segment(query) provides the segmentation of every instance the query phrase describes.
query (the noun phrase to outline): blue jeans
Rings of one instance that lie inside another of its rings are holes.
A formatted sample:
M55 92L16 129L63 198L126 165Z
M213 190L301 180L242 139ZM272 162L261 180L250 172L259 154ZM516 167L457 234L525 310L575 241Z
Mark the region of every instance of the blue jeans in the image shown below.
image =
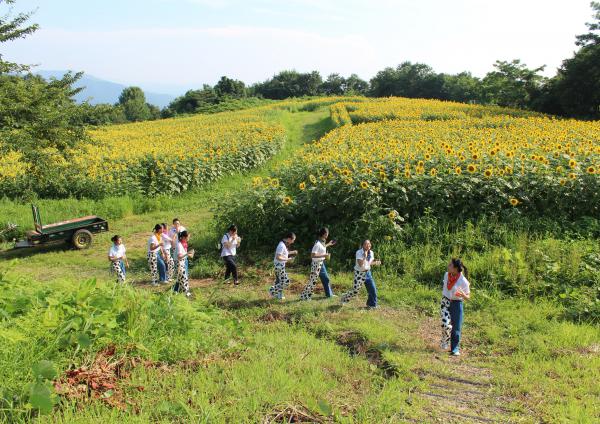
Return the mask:
M158 267L159 279L162 283L163 282L167 280L166 271L166 265L163 258L161 254L157 254L157 263Z
M330 284L330 280L327 271L326 267L325 262L323 262L320 271L319 276L323 286L326 297L332 297L333 293Z
M377 305L377 290L372 276L371 271L368 271L366 277L365 286L368 293L367 306L374 307L378 306Z
M450 307L449 309L452 327L451 334L451 351L455 353L459 351L460 345L461 331L463 320L463 302L459 300L451 300L450 303Z

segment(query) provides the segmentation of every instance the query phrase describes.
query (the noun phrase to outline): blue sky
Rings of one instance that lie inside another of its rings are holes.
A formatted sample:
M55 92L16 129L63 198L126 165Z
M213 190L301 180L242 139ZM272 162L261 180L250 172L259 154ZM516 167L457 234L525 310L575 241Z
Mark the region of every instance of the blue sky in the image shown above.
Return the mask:
M574 36L586 31L585 23L592 18L588 0L506 0L502 1L474 0L280 0L101 0L18 0L15 11L37 10L32 21L40 23L41 29L30 37L2 46L4 56L11 61L39 64L39 69L65 69L82 70L91 75L121 83L139 85L147 89L178 94L186 89L199 87L204 83L214 84L222 74L251 83L264 80L281 69L318 70L325 76L333 71L346 75L354 72L367 80L385 66L394 66L406 60L428 63L440 72L459 72L467 69L480 77L490 70L495 60L519 58L531 66L547 65L546 74L552 75L563 59L570 56L575 49Z

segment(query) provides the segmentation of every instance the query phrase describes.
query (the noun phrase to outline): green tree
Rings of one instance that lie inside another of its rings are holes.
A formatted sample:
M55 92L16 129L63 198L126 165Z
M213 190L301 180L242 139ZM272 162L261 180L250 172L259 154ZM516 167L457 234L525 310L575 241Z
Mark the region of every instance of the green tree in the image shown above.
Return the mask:
M481 102L482 92L481 82L479 78L472 76L472 74L468 72L461 72L461 73L454 75L443 74L443 99L448 100L467 103Z
M388 67L377 73L375 77L370 80L371 95L376 97L399 96L413 98L443 98L443 88L444 80L442 74L436 74L429 65L418 63L414 64L408 61L402 63L395 68Z
M145 95L142 89L138 87L128 87L124 89L119 97L118 105L120 105L123 109L126 119L131 122L150 120L151 116L151 111L146 101Z
M246 97L246 88L244 82L226 77L227 76L222 76L221 78L214 88L215 92L218 97L224 97L239 98Z
M345 81L344 94L353 95L366 95L369 90L369 83L361 78L355 74L351 74Z
M555 78L548 84L542 104L537 107L541 110L547 112L582 118L600 119L600 2L592 2L591 6L594 12L595 22L587 23L589 33L577 36L577 45L582 46L572 58L564 60Z
M534 69L530 69L518 59L510 62L504 61L498 61L493 65L496 69L485 76L482 82L484 93L484 98L487 103L496 104L500 106L518 108L526 108L535 103L542 93L542 88L547 79L539 74L546 66L542 66Z
M269 80L262 83L256 84L253 88L253 92L266 98L279 100L292 97L313 96L320 94L320 89L323 82L319 72L315 71L308 73L300 73L294 70L286 70L279 73Z
M345 90L346 81L343 77L336 73L331 73L327 78L321 85L321 92L326 95L340 95L344 94Z
M40 27L36 24L27 24L32 15L33 12L25 13L20 13L15 16L12 16L10 8L11 5L15 4L15 0L0 0L0 7L2 4L10 6L7 12L0 16L0 43L3 43L25 37L35 32ZM27 71L30 67L26 65L21 65L3 60L2 54L0 54L0 73L18 72Z

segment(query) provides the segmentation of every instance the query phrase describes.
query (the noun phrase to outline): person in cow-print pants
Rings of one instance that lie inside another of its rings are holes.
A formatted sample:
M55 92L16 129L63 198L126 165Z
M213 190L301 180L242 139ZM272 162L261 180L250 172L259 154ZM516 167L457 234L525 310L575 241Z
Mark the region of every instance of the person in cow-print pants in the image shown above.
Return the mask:
M111 263L111 272L115 272L117 276L117 283L124 283L126 278L126 273L125 266L130 267L125 253L126 250L121 237L118 235L114 235L110 240L114 243L109 250L108 258Z
M178 293L183 292L187 298L191 296L189 285L189 281L187 263L188 258L192 258L194 254L194 250L188 250L188 245L189 235L187 231L183 231L178 234L177 259L177 277L175 285L173 286L173 290Z
M162 222L162 235L161 239L163 243L163 252L164 260L166 267L166 275L167 281L171 282L175 273L175 261L173 258L172 245L172 241L167 224Z
M369 240L365 240L362 245L362 248L357 251L355 256L356 260L354 275L353 286L351 290L343 294L340 299L342 304L348 302L359 293L364 284L368 292L367 307L369 309L377 308L377 290L371 272L371 266L380 265L382 262L374 260L374 253L371 249L371 243Z
M335 245L336 241L326 242L329 235L329 229L323 226L318 233L318 238L313 247L311 254L312 261L310 274L308 283L302 292L300 298L302 300L310 300L312 296L317 279L320 277L325 293L325 297L335 297L331 289L329 278L325 264L325 260L330 260L330 255L327 251L327 247Z
M460 259L454 258L450 260L443 281L442 299L440 306L440 313L442 336L440 346L443 351L449 348L452 356L460 356L460 343L463 318L463 301L470 299L470 284L466 277L467 269Z
M273 297L281 300L285 299L282 291L289 286L290 280L286 271L286 263L292 260L295 255L297 255L297 251L288 251L289 247L293 244L296 238L294 233L290 232L281 240L276 249L274 261L275 281L273 285L269 289L269 294Z

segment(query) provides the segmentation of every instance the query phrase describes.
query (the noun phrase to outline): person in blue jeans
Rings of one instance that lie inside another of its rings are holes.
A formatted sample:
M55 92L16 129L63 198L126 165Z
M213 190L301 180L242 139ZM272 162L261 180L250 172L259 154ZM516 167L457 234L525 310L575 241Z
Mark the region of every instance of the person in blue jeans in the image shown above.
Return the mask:
M372 246L370 240L365 240L362 245L362 248L357 251L355 256L356 262L354 270L354 277L353 286L351 290L341 296L341 304L349 302L349 300L357 295L364 283L368 293L367 306L368 309L377 308L377 290L371 272L371 267L381 265L380 261L374 259L374 252L371 250Z
M470 284L466 277L468 271L466 267L459 258L452 258L449 263L448 267L443 279L443 294L441 302L440 311L442 334L442 340L440 346L442 350L447 350L450 346L450 354L456 356L460 356L460 346L461 332L463 321L463 300L470 300Z
M312 296L317 279L318 277L322 282L326 297L330 298L335 296L332 291L326 266L325 261L330 259L330 255L327 251L327 247L333 246L337 243L334 241L326 242L329 235L329 229L323 226L317 234L318 238L313 247L311 254L311 269L308 283L302 292L300 298L302 300L310 300Z

